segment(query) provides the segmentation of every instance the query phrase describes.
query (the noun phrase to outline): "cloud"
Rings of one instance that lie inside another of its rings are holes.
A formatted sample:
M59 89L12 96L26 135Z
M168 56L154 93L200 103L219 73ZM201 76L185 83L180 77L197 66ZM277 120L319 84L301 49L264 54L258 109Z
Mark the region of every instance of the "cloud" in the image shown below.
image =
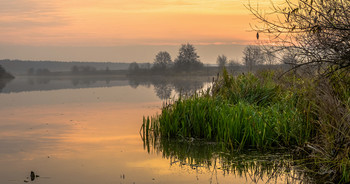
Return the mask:
M3 29L14 28L21 28L19 29L38 27L46 27L59 26L67 23L67 17L62 16L60 11L57 6L53 3L48 1L36 0L2 0L0 3L0 25Z

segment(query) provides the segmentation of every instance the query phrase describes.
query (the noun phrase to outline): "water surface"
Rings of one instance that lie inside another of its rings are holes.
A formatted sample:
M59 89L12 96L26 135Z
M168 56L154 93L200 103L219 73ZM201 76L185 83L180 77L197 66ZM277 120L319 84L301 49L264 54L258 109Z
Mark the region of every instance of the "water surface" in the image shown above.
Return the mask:
M21 78L6 84L0 96L0 183L38 183L53 184L70 183L74 184L115 183L261 183L271 182L284 183L288 181L299 181L294 171L286 172L282 168L280 174L271 179L271 174L259 165L258 160L254 157L248 162L234 160L239 156L217 151L210 144L198 146L189 142L162 143L161 146L153 145L147 151L139 133L143 116L152 115L159 113L164 99L175 95L179 90L192 91L205 85L204 81L198 81L192 84L186 84L176 90L175 82L167 83L138 80L131 81L127 80L97 80L91 83L75 83L70 80L51 80L47 82L38 82L34 79ZM31 171L40 176L31 181L30 175ZM242 171L237 167L240 163L246 165ZM226 168L222 165L228 164L231 168Z

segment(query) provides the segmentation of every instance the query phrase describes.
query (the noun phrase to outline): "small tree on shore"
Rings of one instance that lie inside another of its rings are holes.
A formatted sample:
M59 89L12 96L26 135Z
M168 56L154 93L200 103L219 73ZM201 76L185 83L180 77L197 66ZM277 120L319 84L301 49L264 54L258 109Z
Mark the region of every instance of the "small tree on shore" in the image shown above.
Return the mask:
M156 56L155 60L154 58L153 69L159 70L163 70L169 68L173 65L173 63L171 59L171 57L169 53L165 51L160 51Z
M203 67L203 63L200 61L199 57L196 52L196 50L193 45L189 44L183 44L179 50L179 54L177 58L176 58L174 62L174 66L176 69L185 70L198 69L202 67Z
M219 67L220 70L224 68L226 66L227 62L227 57L224 55L219 55L217 58L217 63Z
M131 72L132 73L133 72L137 72L140 68L138 63L137 62L134 62L130 63L130 64L128 69L130 73Z

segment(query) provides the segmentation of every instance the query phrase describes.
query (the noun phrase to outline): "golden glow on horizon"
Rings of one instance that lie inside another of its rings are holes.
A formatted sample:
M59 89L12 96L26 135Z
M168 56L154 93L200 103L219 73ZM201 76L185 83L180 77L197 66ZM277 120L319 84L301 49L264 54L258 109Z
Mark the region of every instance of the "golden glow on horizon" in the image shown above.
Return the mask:
M251 36L249 23L253 21L252 16L244 6L249 1L231 0L194 0L190 1L178 0L136 0L132 1L120 0L84 0L61 1L53 0L49 1L33 0L5 0L0 3L0 16L1 33L0 44L46 45L71 46L102 46L125 45L176 45L181 43L190 42L196 44L243 44L256 39ZM270 5L270 0L251 0L251 4L257 4L261 7L266 7ZM274 3L278 3L284 0L275 0Z

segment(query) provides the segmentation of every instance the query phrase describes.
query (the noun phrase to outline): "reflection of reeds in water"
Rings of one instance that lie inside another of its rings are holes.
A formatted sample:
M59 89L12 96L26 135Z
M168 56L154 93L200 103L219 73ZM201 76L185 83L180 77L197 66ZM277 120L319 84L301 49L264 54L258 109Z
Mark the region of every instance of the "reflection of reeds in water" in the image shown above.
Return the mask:
M170 159L170 165L175 166L194 171L198 173L207 173L211 174L211 178L218 177L218 173L222 174L225 176L232 175L245 178L249 182L256 183L260 182L265 183L273 183L277 182L290 183L307 183L312 182L308 177L295 166L292 155L284 151L270 153L264 152L263 154L257 151L235 152L230 152L222 143L206 142L195 140L179 140L163 139L159 137L152 131L147 131L147 124L146 122L141 130L141 136L144 144L144 148L150 153L162 154L164 158ZM151 122L149 122L148 126L151 127Z

